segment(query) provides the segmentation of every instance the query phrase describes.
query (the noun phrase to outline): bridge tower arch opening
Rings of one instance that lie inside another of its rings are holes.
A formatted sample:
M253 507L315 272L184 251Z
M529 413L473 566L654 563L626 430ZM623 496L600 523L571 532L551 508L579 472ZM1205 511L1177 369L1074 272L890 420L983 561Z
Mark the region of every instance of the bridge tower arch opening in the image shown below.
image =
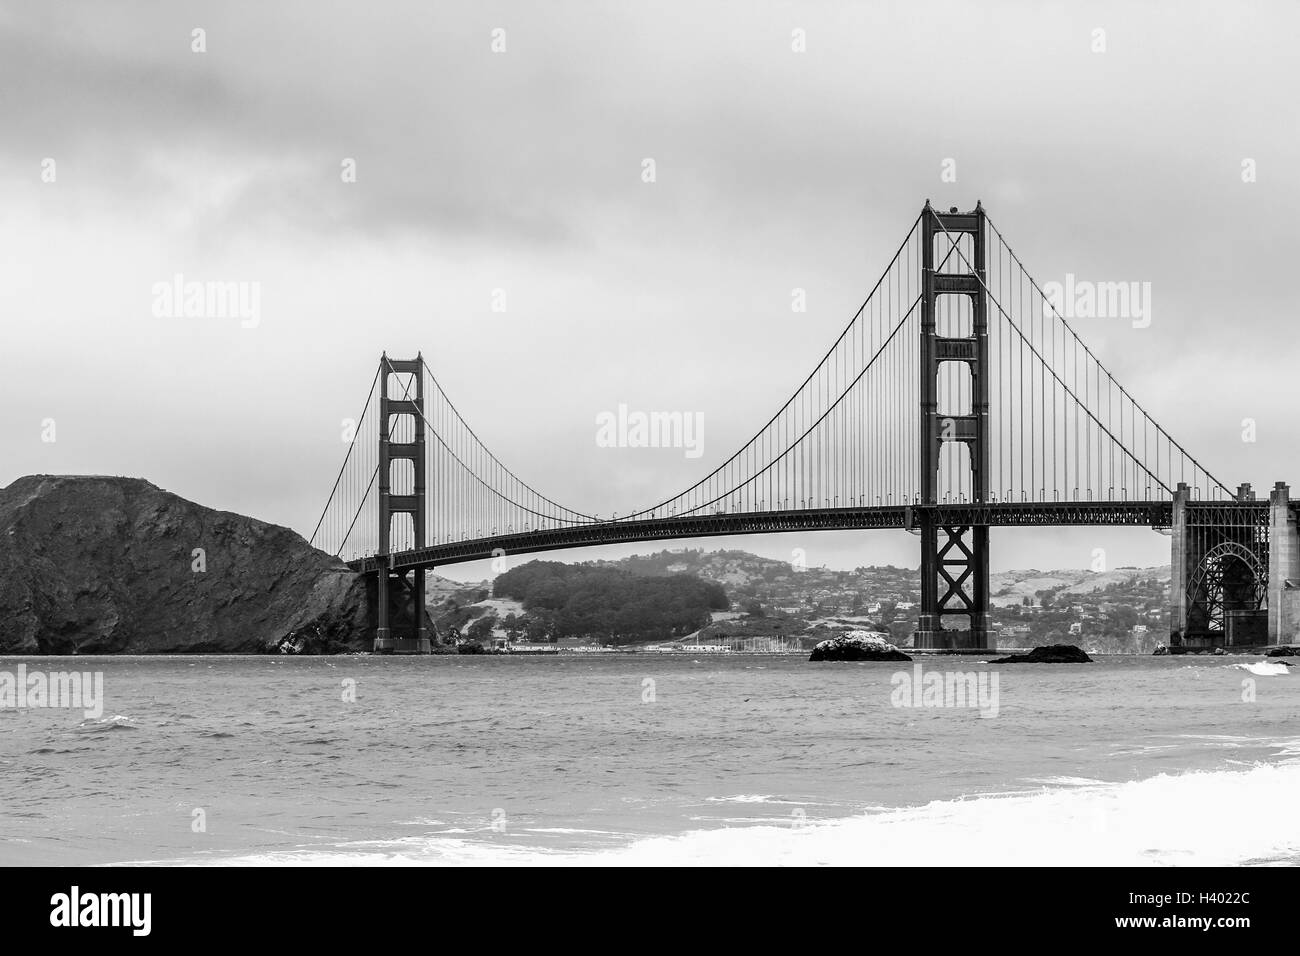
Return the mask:
M1258 626L1267 622L1258 616L1261 609L1266 613L1266 573L1252 553L1234 542L1225 542L1215 547L1205 555L1191 582L1193 600L1189 615L1188 634L1219 635L1225 644L1263 643L1256 631ZM1242 633L1244 625L1248 633Z

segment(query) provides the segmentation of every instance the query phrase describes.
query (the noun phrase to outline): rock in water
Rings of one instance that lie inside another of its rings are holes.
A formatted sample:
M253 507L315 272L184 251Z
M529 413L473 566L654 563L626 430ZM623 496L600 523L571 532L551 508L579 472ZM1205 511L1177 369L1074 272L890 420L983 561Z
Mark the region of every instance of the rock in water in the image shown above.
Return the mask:
M1031 663L1081 663L1092 662L1091 658L1081 649L1074 645L1053 645L1036 647L1026 654L1010 656L991 660L990 664Z
M374 616L365 580L336 559L311 547L300 535L286 528L194 504L140 479L97 476L27 476L0 490L0 652L35 654L108 653L243 652L275 651L286 638L306 653L370 648Z
M847 634L818 643L811 653L809 661L909 661L913 659L884 639L881 635L865 631L852 631Z
M1300 649L1287 646L1277 647L1267 651L1266 656L1271 657L1279 657L1300 656Z

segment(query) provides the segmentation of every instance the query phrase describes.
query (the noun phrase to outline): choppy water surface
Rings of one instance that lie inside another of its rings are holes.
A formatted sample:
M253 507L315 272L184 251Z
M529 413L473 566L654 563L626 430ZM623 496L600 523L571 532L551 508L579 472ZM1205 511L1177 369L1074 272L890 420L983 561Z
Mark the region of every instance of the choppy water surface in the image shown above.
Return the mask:
M0 659L0 670L102 670L106 702L98 719L68 709L0 709L0 863L220 862L509 863L1218 863L1287 861L1300 854L1300 819L1288 811L1300 789L1300 675L1253 673L1224 658L1105 659L1091 665L990 665L954 658L924 660L924 670L997 673L997 716L982 716L975 708L893 707L891 676L912 664L812 664L798 657L611 655L554 657L315 658L257 657Z

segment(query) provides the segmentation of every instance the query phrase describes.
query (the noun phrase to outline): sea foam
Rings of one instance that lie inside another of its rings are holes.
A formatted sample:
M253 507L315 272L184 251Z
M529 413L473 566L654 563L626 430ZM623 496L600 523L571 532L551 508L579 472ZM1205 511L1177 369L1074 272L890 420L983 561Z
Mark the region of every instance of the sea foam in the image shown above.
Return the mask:
M1259 676L1279 676L1288 675L1290 670L1287 664L1276 662L1265 661L1263 662L1241 663L1229 665L1234 668L1240 669Z
M212 860L223 865L601 865L672 866L695 865L1034 865L1207 866L1273 862L1300 858L1300 818L1286 812L1270 813L1265 807L1287 807L1300 787L1300 761L1231 770L1190 772L1123 783L1096 783L1077 779L1032 791L938 801L915 807L886 809L832 821L694 830L677 835L629 840L625 845L582 851L556 851L502 842L464 839L440 835ZM1234 814L1230 822L1212 813L1212 807L1261 807L1255 812Z

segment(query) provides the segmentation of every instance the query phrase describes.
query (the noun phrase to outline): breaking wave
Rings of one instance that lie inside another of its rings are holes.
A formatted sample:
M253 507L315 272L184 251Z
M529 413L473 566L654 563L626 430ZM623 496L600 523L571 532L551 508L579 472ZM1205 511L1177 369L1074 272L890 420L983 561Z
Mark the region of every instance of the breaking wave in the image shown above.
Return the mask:
M621 845L587 850L549 850L515 844L438 835L242 856L213 861L226 865L605 865L670 866L693 865L1033 865L1208 866L1289 862L1300 858L1300 817L1285 812L1242 814L1225 827L1215 810L1232 806L1287 807L1300 789L1300 762L1256 765L1242 770L1196 771L1123 783L1104 783L1078 778L1060 778L1037 790L945 800L914 807L888 808L830 821L701 829L670 836L631 838Z

